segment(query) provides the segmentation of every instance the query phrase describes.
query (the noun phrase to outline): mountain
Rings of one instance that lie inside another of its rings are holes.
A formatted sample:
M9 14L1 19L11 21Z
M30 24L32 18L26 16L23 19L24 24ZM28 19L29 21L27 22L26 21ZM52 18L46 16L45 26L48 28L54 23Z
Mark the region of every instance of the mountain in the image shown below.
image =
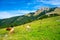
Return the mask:
M56 7L53 8L43 8L39 9L35 12L34 12L20 16L17 16L5 19L1 19L0 22L0 27L4 27L2 28L7 27L8 27L12 25L15 26L25 24L31 22L35 20L46 18L52 17L55 16L60 16L60 10L59 12L60 8Z

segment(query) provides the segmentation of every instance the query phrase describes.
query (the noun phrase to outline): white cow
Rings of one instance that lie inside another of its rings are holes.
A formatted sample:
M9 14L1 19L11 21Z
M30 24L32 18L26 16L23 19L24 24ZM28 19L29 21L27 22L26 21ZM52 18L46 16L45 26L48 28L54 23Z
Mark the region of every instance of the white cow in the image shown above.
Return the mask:
M29 32L31 28L28 24L26 27L27 32L28 30Z
M11 28L11 31L10 29L9 34L14 33L14 28Z

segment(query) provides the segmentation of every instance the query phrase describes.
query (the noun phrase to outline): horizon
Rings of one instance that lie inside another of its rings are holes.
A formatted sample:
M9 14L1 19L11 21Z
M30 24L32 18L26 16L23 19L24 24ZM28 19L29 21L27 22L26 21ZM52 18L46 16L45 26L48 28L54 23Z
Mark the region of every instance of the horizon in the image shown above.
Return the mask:
M0 0L0 19L8 18L16 16L23 15L31 12L35 12L36 10L41 8L42 7L60 7L60 0L32 0L34 1L30 0Z

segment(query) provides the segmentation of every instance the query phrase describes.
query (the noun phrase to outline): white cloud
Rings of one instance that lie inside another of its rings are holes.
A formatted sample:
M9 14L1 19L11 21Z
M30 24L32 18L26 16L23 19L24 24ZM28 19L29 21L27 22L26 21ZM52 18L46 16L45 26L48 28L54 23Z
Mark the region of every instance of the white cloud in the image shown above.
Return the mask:
M15 14L13 15L12 13L6 12L0 12L0 19L7 18L19 15L20 14Z
M29 11L31 10L13 10L15 11L11 10L13 11L0 11L0 19L7 18L15 16L17 16L25 14L36 11L34 10Z
M60 5L60 0L37 0L37 2L41 2L45 4L49 4L54 5L59 7Z

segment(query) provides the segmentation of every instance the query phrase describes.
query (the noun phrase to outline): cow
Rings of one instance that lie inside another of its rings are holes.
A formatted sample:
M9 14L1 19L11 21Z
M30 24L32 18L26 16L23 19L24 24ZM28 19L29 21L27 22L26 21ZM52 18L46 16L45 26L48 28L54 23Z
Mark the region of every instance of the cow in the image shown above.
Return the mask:
M12 26L10 27L9 27L5 30L9 31L9 34L14 33L14 27Z

